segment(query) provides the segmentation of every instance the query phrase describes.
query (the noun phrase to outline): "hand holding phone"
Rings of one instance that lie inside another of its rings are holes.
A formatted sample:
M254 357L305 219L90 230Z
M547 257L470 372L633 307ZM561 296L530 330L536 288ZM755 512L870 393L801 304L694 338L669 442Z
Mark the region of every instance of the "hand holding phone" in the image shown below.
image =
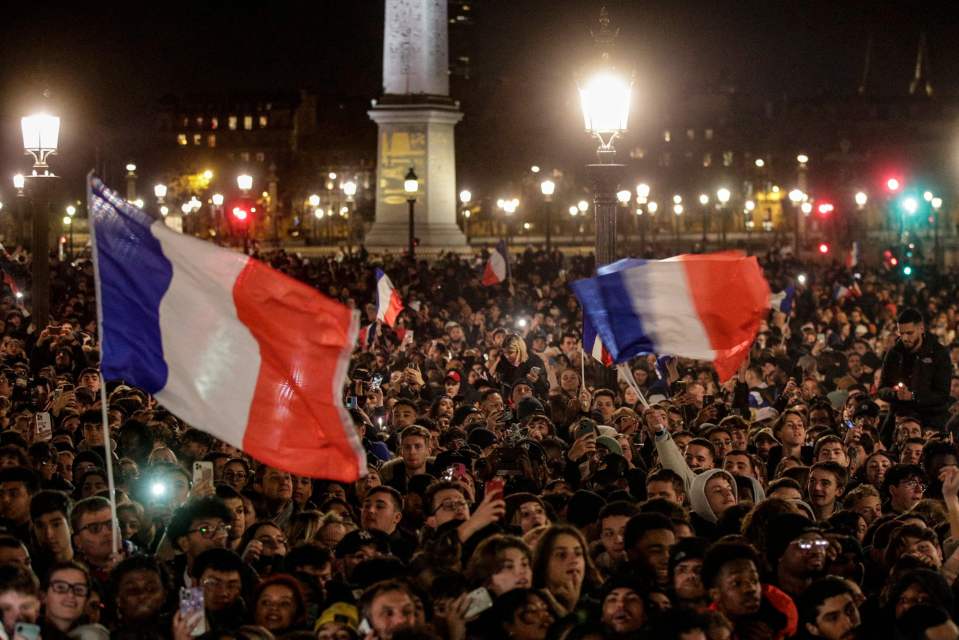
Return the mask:
M502 499L504 491L504 480L500 477L495 477L486 483L486 493L490 496L497 496Z

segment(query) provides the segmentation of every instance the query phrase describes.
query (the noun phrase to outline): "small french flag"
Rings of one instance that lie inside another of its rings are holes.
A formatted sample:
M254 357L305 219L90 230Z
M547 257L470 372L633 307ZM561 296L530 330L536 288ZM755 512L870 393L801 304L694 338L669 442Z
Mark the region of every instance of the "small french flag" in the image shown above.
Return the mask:
M847 256L846 263L847 268L853 268L859 265L861 249L859 241L853 241Z
M501 240L491 253L485 268L481 283L485 286L490 286L501 283L508 279L510 274L509 261L509 256L505 241Z
M605 366L610 366L614 363L612 356L603 344L601 339L589 319L588 315L584 314L583 319L583 349L595 359L600 362Z
M393 327L397 317L404 308L402 301L399 294L386 274L380 269L376 269L377 299L377 320L384 322L389 327Z

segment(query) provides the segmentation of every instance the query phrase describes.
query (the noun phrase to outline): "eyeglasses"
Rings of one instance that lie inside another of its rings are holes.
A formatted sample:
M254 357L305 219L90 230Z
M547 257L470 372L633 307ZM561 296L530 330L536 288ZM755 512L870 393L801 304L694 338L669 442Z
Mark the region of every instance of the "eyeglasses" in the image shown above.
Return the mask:
M803 551L820 550L826 550L830 545L829 541L822 539L817 539L815 540L794 540L792 544L793 544Z
M77 529L77 533L87 530L96 535L113 524L113 520L105 520L98 522L93 522L86 525Z
M89 587L87 584L79 583L71 583L60 580L52 580L50 583L50 588L54 593L62 595L72 592L74 596L82 598L87 596L89 592Z
M222 532L229 534L232 528L230 525L224 524L220 524L214 527L203 526L193 529L187 531L188 534L193 533L199 533L203 538L210 539L214 538L218 534Z
M452 511L456 511L464 508L468 506L468 504L465 500L461 500L447 499L440 503L437 510Z
M925 492L926 486L922 481L915 478L911 478L903 481L899 484L903 487L909 489L918 489Z

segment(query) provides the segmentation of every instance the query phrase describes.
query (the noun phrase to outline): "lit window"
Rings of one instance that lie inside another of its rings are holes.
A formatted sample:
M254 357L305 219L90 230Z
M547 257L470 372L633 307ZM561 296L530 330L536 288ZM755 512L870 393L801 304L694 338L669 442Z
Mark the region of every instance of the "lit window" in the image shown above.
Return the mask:
M187 116L183 116L182 121L182 126L185 127L189 127L189 119Z
M238 121L237 116L231 115L228 118L228 128L231 130L237 130Z
M195 120L197 128L202 128L204 124L204 117L202 116L197 116Z
M256 155L256 161L261 163L265 161L265 153L263 152L257 152Z
M188 142L186 134L181 133L177 135L177 144L181 146L184 146L188 144Z
M690 140L694 140L695 138L695 130L690 128L686 130L686 134L688 139Z
M268 125L268 116L264 114L260 114L258 120L258 126L261 128L266 128Z
M214 130L218 129L218 118L216 117L211 117L210 124L212 130Z
M195 146L198 146L202 144L202 135L200 134L194 134L193 138L193 142Z
M711 153L705 153L703 157L703 167L707 168L711 166L712 162Z
M727 167L732 166L734 157L733 151L725 151L723 154L723 165Z
M207 143L210 148L216 147L216 135L214 134L209 134L207 137Z
M240 156L241 161L245 162L249 162L250 156L249 152L242 152L241 151Z
M712 140L713 138L714 133L713 129L709 128L704 130L704 135L706 140Z
M243 128L246 130L253 130L253 118L250 114L243 117Z
M669 130L665 130L663 134L663 138L666 143L667 141L667 143L671 141L671 133Z

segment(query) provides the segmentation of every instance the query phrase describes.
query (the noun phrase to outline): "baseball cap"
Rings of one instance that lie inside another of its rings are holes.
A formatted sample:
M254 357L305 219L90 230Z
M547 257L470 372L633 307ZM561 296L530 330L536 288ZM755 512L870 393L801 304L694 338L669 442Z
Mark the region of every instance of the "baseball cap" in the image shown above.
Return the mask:
M356 629L359 623L359 613L356 606L343 602L335 602L323 611L317 620L314 629L315 630L326 624L335 622L344 624L354 630Z
M378 552L386 554L390 553L390 545L388 535L384 532L373 529L368 530L359 529L348 532L335 547L335 557L341 558L355 553L365 546L375 546Z
M459 372L455 370L451 370L446 373L445 379L451 379L458 383L461 382L462 378Z

